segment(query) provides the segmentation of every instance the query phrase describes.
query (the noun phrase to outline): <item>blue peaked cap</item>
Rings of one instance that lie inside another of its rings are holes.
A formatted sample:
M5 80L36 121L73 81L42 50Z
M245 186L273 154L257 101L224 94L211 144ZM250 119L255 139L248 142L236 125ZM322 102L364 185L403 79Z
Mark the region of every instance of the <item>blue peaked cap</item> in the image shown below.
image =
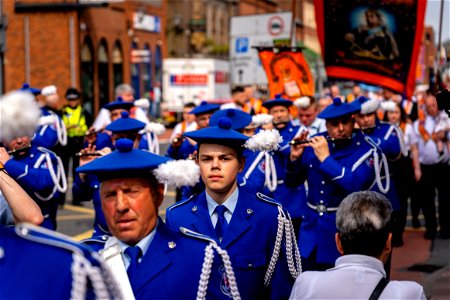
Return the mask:
M249 114L241 110L231 108L229 109L225 109L214 112L210 119L209 123L209 127L218 126L219 119L225 117L229 119L230 120L232 124L231 129L239 131L239 130L243 129L249 125L252 121L252 116Z
M107 126L106 125L105 129L114 133L131 132L137 132L144 128L146 125L145 123L129 117L129 113L125 111L121 113L122 117L112 122Z
M204 101L199 105L189 112L189 114L199 115L213 112L219 109L220 109L220 105L216 104L209 104L208 102Z
M282 98L281 95L282 94L277 94L274 99L272 99L264 103L263 104L264 107L268 109L270 109L274 107L275 106L283 106L288 108L293 105L293 102L291 100Z
M358 107L354 105L346 103L343 103L341 99L337 97L333 99L333 103L331 104L327 107L317 116L318 118L327 119L332 119L356 113L360 110L359 109Z
M183 135L201 144L216 144L228 146L233 147L240 147L250 138L232 129L232 122L227 118L220 118L217 123L217 126L204 128L196 131L187 132Z
M132 102L128 102L124 101L122 97L121 98L120 96L116 98L115 101L109 103L103 106L104 108L109 110L110 111L117 109L121 109L130 110L134 105L134 103Z
M144 150L137 149L133 149L133 141L126 139L120 139L116 141L116 150L104 156L98 158L76 169L77 172L82 173L97 175L100 182L110 179L132 177L148 177L152 175L152 171L158 167L158 166L171 160L170 158L163 157Z
M18 89L21 91L27 92L31 93L36 96L37 95L41 94L41 90L36 88L30 87L31 86L27 83L24 83L22 87L22 88Z

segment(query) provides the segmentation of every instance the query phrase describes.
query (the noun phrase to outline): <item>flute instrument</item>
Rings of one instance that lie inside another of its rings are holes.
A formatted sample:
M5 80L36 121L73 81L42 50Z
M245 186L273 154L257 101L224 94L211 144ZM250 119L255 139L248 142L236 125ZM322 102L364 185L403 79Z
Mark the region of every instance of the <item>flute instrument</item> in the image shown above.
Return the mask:
M290 145L297 145L306 144L311 142L312 141L308 139L306 140L298 140L294 139L289 142ZM349 138L326 138L326 141L329 142L340 142L347 141L351 140L351 137L347 137Z
M102 153L96 151L94 152L84 152L83 151L76 153L77 158L78 157L91 156L101 156L104 154L100 154Z
M22 152L31 148L31 145L29 145L21 148L10 150L7 152L10 156L11 155L15 153Z

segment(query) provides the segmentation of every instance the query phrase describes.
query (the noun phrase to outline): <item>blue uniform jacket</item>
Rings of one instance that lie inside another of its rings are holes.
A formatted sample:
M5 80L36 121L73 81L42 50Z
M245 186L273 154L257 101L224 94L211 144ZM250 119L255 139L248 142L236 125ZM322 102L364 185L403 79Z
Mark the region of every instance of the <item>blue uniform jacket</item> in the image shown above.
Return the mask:
M299 126L294 126L290 121L285 128L278 130L283 139L282 143L280 143L280 148L276 151L272 151L271 154L274 160L277 175L278 183L276 190L272 192L266 187L263 193L278 200L282 204L284 209L288 211L292 218L300 218L303 214L302 202L304 202L306 198L306 192L305 187L303 184L293 187L286 185L285 181L286 179L285 161L290 156L290 146L289 142L300 132L307 129Z
M322 204L330 208L337 208L343 199L352 192L364 190L368 190L375 177L373 163L373 155L374 147L367 142L365 136L359 132L354 132L349 144L344 147L338 147L334 142L329 142L330 156L321 163L315 155L311 147L306 148L301 158L294 162L288 160L286 182L289 186L297 186L307 179L309 188L307 202L315 206ZM336 221L335 211L321 215L315 210L309 207L306 211L300 228L299 247L303 257L309 257L313 250L317 248L317 263L333 264L339 255L335 245ZM367 153L366 158L357 165L354 164ZM327 133L321 133L317 135L327 135Z
M206 246L209 244L203 240L185 236L180 233L170 230L160 218L155 233L155 235L148 249L138 267L135 279L132 284L132 288L136 299L184 299L188 300L196 299L197 290L199 282ZM207 299L230 299L221 292L221 288L224 284L219 269L220 265L218 260L215 259L213 263L210 281L208 287ZM90 240L83 241L96 250L103 249L105 241L102 239ZM215 257L217 258L219 254L215 253Z
M58 143L58 133L55 124L47 124L39 126L34 137L33 141L35 145L49 149L53 149ZM41 107L42 116L53 116L58 118L58 122L63 123L63 122L60 116L47 107Z
M190 154L194 153L197 149L197 145L193 145L189 142L187 138L185 138L179 147L172 147L172 145L169 145L169 147L166 153L166 156L175 159L186 159L188 158Z
M285 257L281 252L277 267L269 288L264 287L264 277L273 251L277 230L278 203L274 202L269 202L240 188L237 204L220 246L228 252L235 272L237 283L242 299L288 299L293 284L293 280L288 271ZM208 211L205 191L183 202L173 205L167 209L166 218L167 225L173 229L184 227L211 237L218 241Z
M27 224L20 224L15 227L8 228L0 227L0 247L1 251L0 262L0 299L64 299L77 298L78 293L71 290L75 288L73 273L78 272L78 276L82 275L88 267L76 267L73 255L77 253L89 261L89 268L94 268L100 271L98 279L103 280L107 277L103 274L106 272L87 247L78 244L72 241L60 237ZM87 298L95 298L91 284L88 279L82 286L77 287L86 292ZM112 281L103 283L108 289ZM78 282L83 283L82 279L78 277ZM111 292L107 297L112 298Z
M48 163L44 158L47 154L51 160L55 174L57 173L56 169L58 165L56 155L51 151L41 147L37 148L32 142L31 148L29 149L27 154L21 157L17 156L13 156L12 159L8 160L4 166L6 170L12 178L18 182L19 184L27 193L40 207L45 219L41 226L51 229L56 229L56 211L58 204L57 199L60 193L57 190L51 176Z
M244 159L245 157L245 162L243 171L238 174L237 178L237 182L239 186L244 188L251 193L263 192L265 183L265 174L264 170L261 166L261 163L259 163L249 176L245 178L247 172L259 154L261 152L253 151L246 148L243 153Z
M395 126L385 122L381 122L377 120L376 125L370 132L366 132L365 134L370 137L386 156L388 160L388 162L396 160L401 156L401 149L400 138L404 137L398 137L399 131L395 130ZM392 177L396 175L390 171L390 189L386 193L382 193L379 188L375 181L370 189L370 190L378 192L383 194L389 199L394 210L400 210L400 201L398 197L397 191L395 187L394 181ZM387 184L385 178L382 182L383 188ZM384 168L381 176L384 177L385 175ZM402 176L401 174L397 174L397 176ZM389 163L389 168L391 166Z

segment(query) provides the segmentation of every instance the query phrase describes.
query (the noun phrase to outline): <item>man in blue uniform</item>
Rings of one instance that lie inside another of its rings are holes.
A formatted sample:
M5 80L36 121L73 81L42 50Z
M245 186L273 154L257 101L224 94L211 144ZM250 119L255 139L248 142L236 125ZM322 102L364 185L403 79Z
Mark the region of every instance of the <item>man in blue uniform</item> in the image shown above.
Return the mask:
M74 242L67 237L26 223L22 223L10 228L0 227L0 272L1 276L0 285L0 299L123 299L113 280L111 275L101 260L87 248Z
M302 133L298 139L304 143L291 146L291 153L286 166L287 170L286 183L290 186L297 186L307 180L309 188L306 205L308 206L300 228L299 245L304 259L303 264L305 270L315 270L326 269L333 266L336 259L339 255L334 243L334 236L336 232L335 217L337 208L344 197L353 192L368 189L374 180L373 154L376 149L366 141L366 137L360 132L353 131L355 121L354 115L359 109L351 104L343 103L340 98L335 98L332 104L319 114L319 117L326 120L327 131L306 140L307 132Z
M407 207L407 198L401 204L394 183L394 178L395 174L389 172L391 164L395 162L402 154L402 150L406 151L403 142L403 137L399 128L395 125L379 121L376 114L380 102L376 99L372 99L361 96L351 103L360 109L355 116L356 123L362 132L371 138L376 145L380 148L383 154L379 159L379 171L376 175L376 180L371 188L371 190L384 194L391 202L394 211L392 215L392 231L393 235L392 242L392 246L399 246L403 245L403 241L402 237L403 231L403 227L399 221L399 210L406 211ZM401 174L396 175L401 176Z
M277 235L278 222L277 218L282 211L281 205L263 194L252 194L237 185L236 176L244 168L243 150L242 146L249 138L231 129L231 121L225 117L218 120L218 126L186 133L185 136L196 141L198 145L198 154L196 159L199 166L202 179L206 187L205 190L187 200L169 207L166 214L166 222L173 230L182 226L212 237L228 252L236 274L237 284L243 299L282 299L288 297L292 284L292 278L287 269L287 265L283 253L274 251L274 245L282 240L282 236ZM281 256L278 260L270 258L274 253ZM270 283L266 279L272 272L274 277Z
M1 131L0 142L2 142L8 152L4 151L0 158L0 162L8 173L27 193L39 206L44 217L44 221L41 226L51 229L56 229L56 216L58 204L57 200L59 193L65 192L67 184L61 160L52 152L42 147L37 147L31 139L36 129L37 122L36 118L40 116L40 111L31 94L22 92L12 92L2 97L1 102Z
M255 193L259 192L263 192L265 180L265 175L264 171L257 167L249 171L255 161L259 156L260 152L251 150L246 148L243 153L243 157L245 158L245 162L243 170L237 175L237 182L239 186L244 187L247 191ZM222 109L214 113L211 117L209 125L212 126L218 126L218 122L220 118L225 117L231 121L232 125L231 129L235 130L249 137L253 135L255 131L253 126L250 130L246 130L252 122L252 116L248 113L238 109L228 108L230 109Z
M166 156L176 159L185 159L192 155L197 149L195 143L187 139L180 135L173 140L167 151ZM216 104L210 104L205 101L199 105L192 110L189 114L195 115L197 124L197 129L205 128L209 126L209 121L212 115L215 111L219 110L220 106Z
M279 133L283 139L278 150L270 152L274 161L277 183L272 187L266 186L265 193L270 196L275 198L281 202L283 206L289 213L292 219L297 234L298 232L302 218L303 212L306 210L301 205L306 197L306 190L304 184L294 187L290 187L285 184L285 162L290 153L290 141L292 140L302 132L306 130L306 127L293 125L291 121L289 108L294 104L291 100L281 98L281 95L276 95L275 99L266 102L262 105L269 110L269 114L273 116L273 126ZM267 163L263 168L268 168Z
M193 234L188 238L179 233L179 228L174 232L168 229L158 215L158 209L163 200L164 185L157 180L153 172L157 167L169 161L169 159L149 152L133 148L133 141L126 139L121 139L116 142L117 150L78 168L78 172L98 176L100 183L100 194L103 212L109 229L112 235L105 243L89 241L96 248L104 248L101 252L112 271L126 298L133 296L137 299L196 299L198 285L200 294L205 293L207 297L219 299L226 296L221 289L229 281L230 293L238 297L234 276L228 260L225 277L219 277L218 266L210 255L207 261L210 268L204 272L200 281L206 244L210 239ZM209 286L205 278L207 272L211 274Z
M110 235L101 207L99 188L100 184L96 175L76 174L72 190L74 201L78 202L88 201L92 200L94 205L95 213L93 236L97 236ZM138 149L141 141L141 136L138 132L146 126L146 124L130 117L127 111L122 111L121 114L122 117L115 120L106 126L105 130L112 132L111 139L112 146L114 150L116 141L122 138L126 138L133 141L133 148ZM98 151L90 152L94 149L89 147L81 151L80 164L83 165L100 156L107 154L111 152L109 149L105 149ZM114 116L114 110L112 114Z

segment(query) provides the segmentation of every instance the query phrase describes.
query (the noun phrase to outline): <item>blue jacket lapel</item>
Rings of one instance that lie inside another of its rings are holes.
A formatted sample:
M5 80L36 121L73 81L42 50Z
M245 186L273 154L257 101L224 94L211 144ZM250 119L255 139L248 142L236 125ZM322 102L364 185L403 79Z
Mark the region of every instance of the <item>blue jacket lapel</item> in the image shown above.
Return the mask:
M223 239L221 243L221 247L225 248L247 231L250 227L250 223L248 219L253 215L253 210L245 199L252 197L244 192L242 188L239 191L239 196L236 207L231 219L230 223L225 231Z
M157 275L161 273L161 271L170 266L171 262L170 258L168 257L168 253L176 249L176 247L169 247L169 243L177 241L177 237L166 228L161 219L159 222L155 236L137 269L136 274L132 283L133 291L137 294L140 289L149 281L153 279Z
M205 235L212 237L217 240L214 228L212 224L208 209L205 192L202 192L194 204L193 208L191 209L191 213L195 216L193 219L192 228L196 231Z

